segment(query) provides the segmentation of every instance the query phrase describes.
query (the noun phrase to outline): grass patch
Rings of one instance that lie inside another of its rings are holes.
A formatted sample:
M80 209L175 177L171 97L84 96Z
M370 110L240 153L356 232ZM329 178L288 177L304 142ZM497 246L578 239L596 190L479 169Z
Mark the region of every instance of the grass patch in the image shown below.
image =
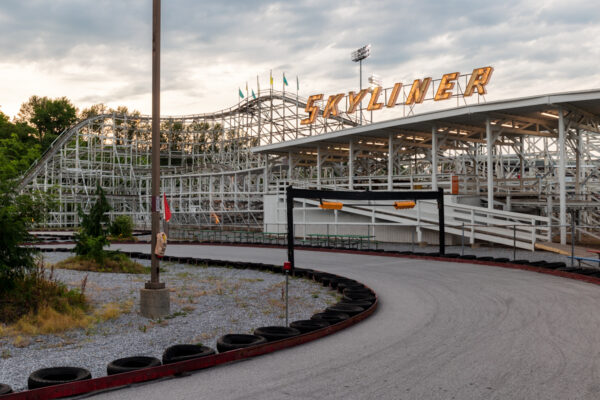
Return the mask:
M15 280L9 289L0 292L0 323L10 324L21 323L24 327L29 323L34 323L38 322L51 329L52 322L47 321L57 318L62 315L76 317L84 314L89 309L84 294L87 277L82 281L81 289L68 289L63 283L56 281L53 277L53 268L47 273L43 264L40 264L37 269ZM11 330L11 326L2 330Z
M150 272L150 267L146 267L132 260L124 254L110 251L101 263L91 258L84 256L73 256L54 265L55 268L69 269L74 270L100 272L139 274L146 274Z
M89 316L80 308L71 308L60 312L51 307L47 306L34 313L31 313L21 318L13 325L12 329L17 332L27 335L48 334L57 333L76 328L87 328L94 320Z
M94 315L100 322L104 322L108 320L116 319L123 314L131 312L133 305L133 300L129 300L121 303L112 302L104 304L101 308L95 311Z

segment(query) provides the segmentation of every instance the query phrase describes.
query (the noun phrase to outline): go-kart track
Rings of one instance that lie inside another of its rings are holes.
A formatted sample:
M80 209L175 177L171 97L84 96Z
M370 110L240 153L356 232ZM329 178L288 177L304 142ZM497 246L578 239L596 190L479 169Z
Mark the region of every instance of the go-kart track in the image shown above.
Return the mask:
M600 349L600 286L571 279L528 271L483 265L320 251L296 251L296 265L338 274L359 280L374 289L380 299L377 311L363 322L313 342L238 362L207 369L181 378L163 380L85 396L97 399L440 399L595 399L600 395L599 357ZM286 250L227 246L170 245L166 253L171 255L281 264L286 258ZM116 247L130 251L145 251L148 245L121 245Z

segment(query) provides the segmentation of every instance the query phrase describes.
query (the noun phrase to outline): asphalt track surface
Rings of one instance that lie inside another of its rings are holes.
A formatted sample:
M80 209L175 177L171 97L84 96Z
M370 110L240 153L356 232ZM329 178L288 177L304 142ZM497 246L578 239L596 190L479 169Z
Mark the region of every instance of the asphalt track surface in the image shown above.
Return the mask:
M94 395L94 399L417 399L600 399L600 286L533 272L469 264L298 250L296 254L297 266L313 268L354 278L372 287L379 296L380 302L377 312L363 322L337 333L310 343L247 360L200 371L189 376L148 383ZM170 245L166 254L241 261L282 263L286 256L285 250L223 246L182 246ZM124 250L143 251L148 247L121 245Z

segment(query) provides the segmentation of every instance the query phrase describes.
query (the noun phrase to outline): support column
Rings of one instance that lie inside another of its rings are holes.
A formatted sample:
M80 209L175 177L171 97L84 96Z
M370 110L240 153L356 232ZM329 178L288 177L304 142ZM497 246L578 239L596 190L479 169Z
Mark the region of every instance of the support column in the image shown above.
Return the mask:
M268 154L265 154L265 163L264 170L263 185L264 189L263 190L265 194L268 192L268 167L269 169L268 162Z
M291 185L292 185L293 173L293 161L292 154L291 150L288 154L288 184Z
M581 192L580 184L581 158L582 148L581 133L578 128L576 131L576 163L575 184L575 188L577 196L577 200L581 200L580 196Z
M319 145L317 145L317 188L320 189L321 189L321 146Z
M389 136L388 143L388 191L392 191L393 189L393 176L394 156L393 135L394 134L390 134Z
M491 122L488 117L486 120L486 137L487 159L487 181L488 203L488 209L492 210L494 209L493 198L493 153L492 155L493 147L493 143Z
M560 209L559 213L560 229L560 243L564 245L566 242L567 229L566 228L566 189L565 174L566 168L565 164L566 160L565 137L565 130L563 112L562 108L558 107L558 114L559 118L558 123L559 138L558 136L559 158L558 172L559 188L559 205Z
M348 168L349 189L354 190L353 182L354 174L354 148L353 141L354 140L350 139L349 144L348 166Z
M437 192L438 188L437 174L438 166L438 147L437 132L437 128L434 124L432 127L432 147L431 151L432 175L432 190Z

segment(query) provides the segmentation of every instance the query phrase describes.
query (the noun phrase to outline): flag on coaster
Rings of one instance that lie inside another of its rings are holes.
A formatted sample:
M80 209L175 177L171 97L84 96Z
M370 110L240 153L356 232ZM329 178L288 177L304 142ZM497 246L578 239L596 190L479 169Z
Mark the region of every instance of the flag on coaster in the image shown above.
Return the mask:
M297 91L299 91L299 78L298 75L296 81L297 79Z
M272 71L271 69L270 76L270 84L272 90L273 82Z
M163 193L163 202L164 200L163 215L164 221L169 222L171 218L171 213L170 208L167 201L166 195L167 194Z
M285 86L288 86L288 82L285 76L285 72L283 75L283 82Z
M244 98L243 91L242 93L241 88L239 88L239 96L242 100Z
M254 91L252 88L252 95L253 99L256 99L256 96Z

